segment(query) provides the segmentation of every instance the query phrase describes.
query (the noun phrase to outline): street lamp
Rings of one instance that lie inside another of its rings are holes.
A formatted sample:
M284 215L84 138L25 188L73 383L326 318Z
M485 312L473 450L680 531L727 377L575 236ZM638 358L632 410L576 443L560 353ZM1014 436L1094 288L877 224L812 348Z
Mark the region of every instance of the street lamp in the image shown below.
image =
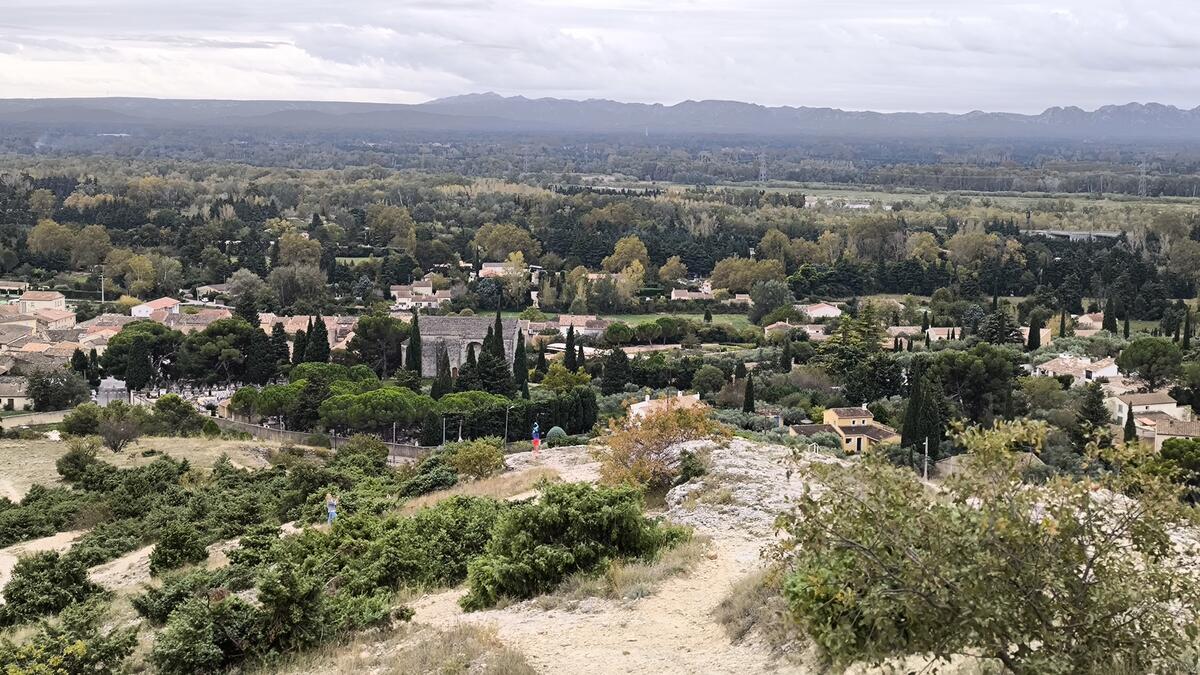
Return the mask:
M510 405L506 407L505 416L505 422L503 442L505 446L509 442L507 437L509 424L509 413L514 406Z

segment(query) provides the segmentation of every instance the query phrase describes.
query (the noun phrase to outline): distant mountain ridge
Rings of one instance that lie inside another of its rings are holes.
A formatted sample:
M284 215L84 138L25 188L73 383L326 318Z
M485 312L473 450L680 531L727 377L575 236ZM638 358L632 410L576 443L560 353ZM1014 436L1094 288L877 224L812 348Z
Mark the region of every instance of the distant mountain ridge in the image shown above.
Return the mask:
M1158 103L1107 105L1090 112L1077 107L1052 107L1037 115L975 111L966 114L852 111L819 107L768 106L725 100L684 101L673 105L617 102L603 99L578 100L500 95L488 92L448 97L414 105L346 102L194 100L135 98L0 99L0 125L45 126L82 125L102 127L159 126L192 126L297 130L394 131L548 132L659 135L833 136L1069 139L1114 141L1146 139L1200 141L1200 108L1184 109Z

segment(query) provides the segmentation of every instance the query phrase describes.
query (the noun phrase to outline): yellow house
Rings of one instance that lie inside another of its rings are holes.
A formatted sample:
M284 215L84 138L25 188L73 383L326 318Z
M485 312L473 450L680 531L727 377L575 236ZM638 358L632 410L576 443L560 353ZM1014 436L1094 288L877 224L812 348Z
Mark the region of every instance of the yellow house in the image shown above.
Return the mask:
M849 453L858 453L875 445L883 443L899 443L901 437L894 429L874 421L873 414L865 408L853 407L849 408L829 408L824 413L823 422L841 437L845 451Z

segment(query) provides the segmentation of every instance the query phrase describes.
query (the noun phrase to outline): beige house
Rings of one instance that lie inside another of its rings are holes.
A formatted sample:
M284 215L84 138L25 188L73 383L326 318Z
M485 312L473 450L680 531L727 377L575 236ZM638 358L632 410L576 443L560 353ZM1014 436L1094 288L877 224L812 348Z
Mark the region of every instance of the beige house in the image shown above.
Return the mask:
M27 410L32 408L32 401L27 394L28 380L22 376L0 376L0 406L5 410Z
M822 424L805 424L790 426L789 433L793 436L807 436L819 433L834 433L841 438L843 449L848 453L859 453L876 445L887 443L899 443L901 438L895 430L888 426L875 421L871 412L864 407L849 407L845 408L830 408L825 411Z
M163 312L169 314L179 314L181 302L173 298L163 297L133 307L130 315L139 318L151 318L154 313Z
M821 302L804 305L795 305L795 308L809 318L813 320L831 318L836 318L841 316L842 310L830 303Z
M42 309L34 311L33 315L36 320L37 327L43 330L66 330L72 328L76 325L76 316L73 311L62 309Z
M1175 420L1188 421L1192 419L1191 409L1179 405L1166 391L1145 393L1129 393L1107 398L1105 402L1113 416L1118 423L1123 424L1128 414L1132 412L1136 418L1147 413L1160 413Z
M410 311L414 309L436 309L452 301L450 290L435 291L432 282L425 281L423 282L416 282L410 285L394 285L389 288L394 301L393 310Z
M66 310L66 297L56 291L26 291L20 297L18 301L19 312L23 314L32 314L36 311L45 309Z

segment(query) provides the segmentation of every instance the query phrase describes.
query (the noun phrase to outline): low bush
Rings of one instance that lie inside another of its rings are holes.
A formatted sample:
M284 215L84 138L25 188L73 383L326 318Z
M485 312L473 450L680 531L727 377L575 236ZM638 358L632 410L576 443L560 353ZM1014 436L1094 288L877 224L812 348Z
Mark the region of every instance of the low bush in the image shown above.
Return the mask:
M0 639L0 664L4 664L5 673L11 675L72 675L78 673L89 673L96 675L125 672L124 663L136 646L136 628L104 628L106 621L104 603L94 599L65 609L57 623L43 622L35 634L20 644Z
M19 504L0 510L0 548L26 540L51 535L68 527L86 507L94 505L96 500L92 495L64 488L52 488L40 485L33 485Z
M572 573L598 569L610 560L647 556L687 536L685 530L661 526L644 516L640 492L628 487L608 488L575 483L545 486L540 500L511 506L498 520L484 554L471 561L468 566L469 593L459 602L465 609L475 610L493 606L503 597L528 598L551 590Z
M214 601L196 596L184 602L171 613L167 625L155 640L150 656L150 661L162 675L186 675L215 672L240 662L261 643L262 637L258 630L259 610L242 600L233 596Z
M150 555L150 573L155 576L165 571L178 568L182 565L201 562L208 558L208 553L199 531L192 524L184 522L175 522L166 527Z
M433 454L424 459L417 467L414 473L405 481L400 490L400 495L404 497L414 497L454 486L458 481L457 473L445 460L440 454Z
M5 604L0 607L0 625L9 625L29 621L45 615L57 613L66 607L101 593L102 589L89 580L86 569L79 561L52 551L45 551L21 558L13 568L12 577L3 589Z
M709 417L708 407L689 408L676 405L669 405L665 408L640 417L611 420L605 446L592 451L600 463L601 478L608 484L622 484L651 489L661 489L670 485L680 476L680 458L675 446L682 442L703 439L721 439L729 437L728 430Z
M444 451L446 462L458 473L476 479L486 478L501 472L505 468L503 444L499 437L485 437L479 439L446 444Z
M67 438L67 452L56 460L56 469L59 475L66 481L73 484L82 480L86 473L98 463L97 454L101 447L100 439L96 435Z
M64 433L77 436L88 436L97 434L101 416L101 406L89 402L78 405L70 412L65 415L60 427Z

